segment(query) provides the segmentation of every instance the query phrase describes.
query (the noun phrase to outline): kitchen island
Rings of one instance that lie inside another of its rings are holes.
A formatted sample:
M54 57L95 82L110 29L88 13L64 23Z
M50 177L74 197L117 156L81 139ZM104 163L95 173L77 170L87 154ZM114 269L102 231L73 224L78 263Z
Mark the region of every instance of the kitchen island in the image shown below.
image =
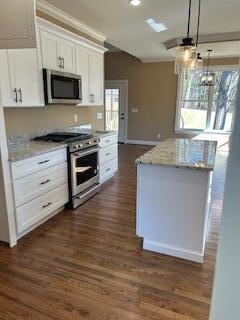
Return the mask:
M136 229L137 235L143 238L143 247L144 249L198 262L203 262L208 222L208 218L211 196L212 173L214 166L217 142L213 141L208 141L184 139L169 139L161 143L145 154L136 160L137 166L137 206Z

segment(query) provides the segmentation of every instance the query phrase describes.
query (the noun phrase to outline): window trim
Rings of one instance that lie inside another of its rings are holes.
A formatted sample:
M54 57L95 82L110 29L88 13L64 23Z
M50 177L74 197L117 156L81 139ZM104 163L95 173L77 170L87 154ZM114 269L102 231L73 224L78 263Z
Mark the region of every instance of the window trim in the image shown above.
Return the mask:
M214 134L212 133L229 135L232 133L230 132L219 131L208 129L209 128L203 129L181 129L180 126L180 113L181 109L180 107L181 103L180 98L181 100L182 88L182 83L181 79L182 75L181 72L178 76L177 95L176 107L175 120L175 133L190 134L209 133ZM234 65L214 65L210 66L211 70L215 71L230 70L239 70L240 73L240 66L237 64ZM203 71L207 69L206 65L203 69ZM233 117L235 115L235 111L234 110L234 114Z

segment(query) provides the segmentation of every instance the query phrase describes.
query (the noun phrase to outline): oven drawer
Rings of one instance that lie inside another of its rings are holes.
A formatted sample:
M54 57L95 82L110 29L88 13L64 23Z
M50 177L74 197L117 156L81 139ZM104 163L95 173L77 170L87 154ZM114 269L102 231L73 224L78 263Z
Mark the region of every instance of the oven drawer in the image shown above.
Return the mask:
M108 147L106 147L102 149L100 149L99 156L99 161L100 165L105 163L117 157L118 153L118 148L117 144L113 144L115 145L111 145Z
M17 230L19 234L35 224L40 222L45 218L50 215L63 206L68 202L68 183L61 186L21 206L16 209L16 214Z
M67 163L65 162L41 171L17 180L13 181L14 195L16 208L23 204L30 201L35 198L61 185L65 184L68 180Z
M118 161L116 157L115 159L111 160L106 163L102 165L100 165L100 183L102 183L108 179L112 176L114 175L114 174L117 170L118 163L117 165L117 163Z
M116 133L110 135L108 135L104 137L100 138L100 142L99 144L101 148L103 148L109 146L113 144L117 144L118 140L118 137Z
M36 156L15 162L11 164L12 176L13 180L15 180L26 176L40 171L66 161L67 157L66 151L66 147L56 151L53 151Z

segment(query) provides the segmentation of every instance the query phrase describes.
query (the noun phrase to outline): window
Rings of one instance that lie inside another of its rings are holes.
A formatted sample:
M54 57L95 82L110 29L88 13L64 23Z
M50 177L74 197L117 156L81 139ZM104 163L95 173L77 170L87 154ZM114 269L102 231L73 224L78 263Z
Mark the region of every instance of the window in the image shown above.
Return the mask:
M118 89L106 89L105 92L105 102L106 122L106 130L111 130L118 131L119 127L119 100L120 90Z
M239 74L239 70L236 68L219 68L213 69L212 69L216 75L216 82L214 86L200 86L200 76L201 72L184 72L179 77L179 87L177 107L176 126L176 131L201 131L224 132L231 132L234 113L234 109L237 87Z

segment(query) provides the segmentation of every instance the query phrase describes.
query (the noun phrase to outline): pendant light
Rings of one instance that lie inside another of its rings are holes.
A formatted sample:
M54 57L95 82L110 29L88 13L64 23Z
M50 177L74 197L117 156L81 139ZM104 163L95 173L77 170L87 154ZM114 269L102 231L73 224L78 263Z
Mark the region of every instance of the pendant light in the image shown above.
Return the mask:
M195 59L192 61L191 70L202 70L203 68L203 60L200 53L198 52L196 55ZM200 24L201 6L201 0L198 0L198 18L197 25L196 42L196 50L197 52L199 41L199 34Z
M196 58L196 47L194 43L192 38L190 38L190 32L191 12L191 6L192 2L193 1L189 0L188 21L187 34L186 38L182 39L182 42L179 47L176 54L175 65L175 73L178 74L180 73L182 69L187 68L191 68L191 65Z
M210 59L211 53L213 50L210 49L206 51L208 51L208 55L207 68L206 72L203 72L200 77L200 85L205 86L214 86L215 84L215 73L212 72L209 68L210 63Z

